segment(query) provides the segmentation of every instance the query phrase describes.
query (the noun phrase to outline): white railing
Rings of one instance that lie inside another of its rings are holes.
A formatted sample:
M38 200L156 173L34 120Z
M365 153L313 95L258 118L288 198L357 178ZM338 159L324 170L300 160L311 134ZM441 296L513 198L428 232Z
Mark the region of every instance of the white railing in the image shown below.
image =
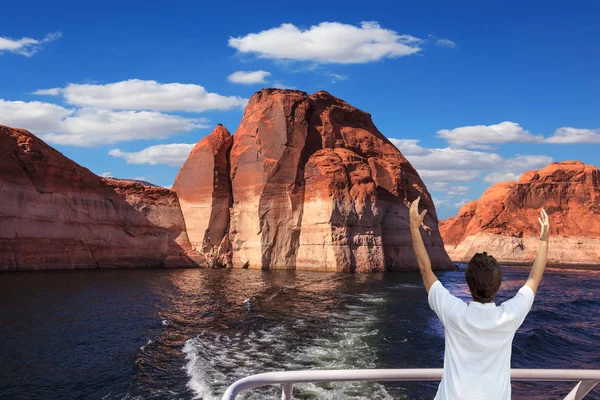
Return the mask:
M282 385L282 400L292 400L293 385L297 383L354 381L439 381L442 377L442 369L367 369L365 370L320 370L273 372L254 375L238 380L230 386L223 395L222 400L234 400L239 393L258 387L272 385ZM574 388L563 400L582 400L600 381L600 370L572 370L550 369L511 369L511 381L573 381L578 382Z

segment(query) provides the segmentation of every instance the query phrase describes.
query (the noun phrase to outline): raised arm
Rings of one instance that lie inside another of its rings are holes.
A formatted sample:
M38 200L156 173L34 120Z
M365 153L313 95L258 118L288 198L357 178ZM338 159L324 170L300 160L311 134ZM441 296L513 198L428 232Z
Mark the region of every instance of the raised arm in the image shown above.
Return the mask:
M549 219L544 209L542 209L540 218L538 220L541 226L540 242L540 246L532 267L529 277L526 284L528 286L536 293L543 276L547 261L549 236Z
M414 252L416 256L420 271L426 291L428 294L432 285L438 280L431 268L431 263L421 235L420 229L427 210L423 210L421 214L418 213L418 208L420 197L416 197L418 198L412 202L409 215L410 215L410 229Z

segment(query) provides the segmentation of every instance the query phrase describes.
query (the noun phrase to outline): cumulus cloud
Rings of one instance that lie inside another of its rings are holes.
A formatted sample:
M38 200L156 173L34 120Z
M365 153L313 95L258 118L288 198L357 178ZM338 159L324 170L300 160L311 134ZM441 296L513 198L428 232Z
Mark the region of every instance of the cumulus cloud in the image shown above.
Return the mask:
M294 86L288 85L280 81L275 81L272 86L275 88L282 89L296 89L296 87Z
M200 112L211 110L227 110L237 107L245 107L247 99L235 96L226 96L208 92L204 87L194 84L172 83L162 83L152 80L131 79L107 84L70 84L63 88L43 89L33 93L38 94L61 94L67 103L75 106L117 110L138 110Z
M58 105L34 101L33 102L13 101L8 101L0 99L0 124L8 125L12 127L21 128L40 133L49 132L60 130L63 119L73 114L74 110L65 108Z
M470 200L463 198L470 190L468 183L482 178L484 182L494 183L503 181L518 180L521 174L529 170L542 168L553 161L551 157L544 155L518 155L507 159L495 153L456 148L427 148L420 146L419 140L413 139L390 139L407 158L416 169L430 191L435 193L435 204L440 206L460 208ZM457 202L457 198L463 199Z
M456 46L457 46L455 42L449 39L445 38L441 38L433 34L429 34L428 37L428 41L433 43L440 47L452 48L456 48Z
M549 164L553 161L552 157L541 155L517 155L514 157L506 160L499 169L500 170L487 175L482 179L487 182L494 183L508 181L517 181L523 173L530 170L539 169Z
M470 181L480 176L483 171L492 170L504 160L498 154L464 149L448 148L428 148L422 147L417 139L390 139L393 144L401 151L418 171L421 177L427 182L461 182L465 182Z
M600 143L600 129L581 129L570 127L561 127L556 130L553 135L545 140L547 143L564 144L569 144L582 143L595 144Z
M494 183L510 181L516 181L520 178L520 174L517 174L509 172L505 173L506 172L495 172L485 176L483 179L486 182Z
M495 169L499 165L503 163L503 158L498 154L472 150L449 148L433 148L428 150L425 154L406 155L409 160L419 171L424 170L447 170L451 171L462 170L469 170L482 171Z
M56 96L60 94L61 90L61 88L52 88L48 89L41 89L37 90L31 94L38 95L45 95Z
M43 139L51 143L57 144L87 147L141 139L161 139L177 134L208 127L206 118L192 118L147 111L117 111L89 108L69 109L53 104L34 101L30 102L0 100L0 123L29 130L37 134Z
M175 143L170 144L154 145L137 152L126 152L119 149L113 149L109 151L109 154L114 157L119 157L125 159L128 164L149 164L153 165L160 164L166 164L172 166L180 166L184 163L195 144Z
M454 205L456 208L460 208L470 201L469 199L462 199L461 201L454 203Z
M447 140L450 145L456 147L464 147L489 149L491 145L505 144L511 142L542 142L544 137L531 134L515 122L505 121L498 124L492 125L482 125L458 127L450 130L444 129L437 131L436 135Z
M111 177L112 176L112 172L102 172L102 173L98 175L105 178Z
M228 80L233 83L245 84L248 85L260 83L267 83L266 78L272 74L269 71L259 70L256 71L237 71L233 73L228 76Z
M344 81L348 79L348 76L346 75L334 73L327 73L324 75L331 77L332 81L332 83L335 83L339 81Z
M200 112L210 110L227 110L232 108L245 106L247 99L234 96L224 96L206 91L204 87L193 84L171 83L159 83L155 81L133 79L107 84L70 84L63 88L40 89L34 92L35 95L62 96L70 108L48 103L11 101L0 100L0 123L24 128L41 135L43 139L55 144L79 146L94 146L141 139L163 139L173 135L207 127L205 118L169 114L163 112Z
M512 158L506 159L496 153L448 147L444 148L423 148L416 139L390 139L407 158L418 171L431 190L445 192L451 196L464 194L470 189L466 186L450 186L448 182L467 182L477 179L484 173L489 172L483 179L488 182L495 182L503 179L514 180L527 170L538 169L552 162L552 158L545 155L517 155Z
M443 47L454 48L456 47L456 43L454 41L447 39L443 38L441 39L437 39L436 42L437 45Z
M253 54L260 58L278 60L309 61L324 64L330 63L337 64L350 64L374 62L386 58L396 58L417 53L422 49L418 46L423 40L410 35L400 34L392 30L383 28L376 22L363 22L358 26L334 22L323 22L306 29L301 29L289 23L256 33L251 33L244 36L229 39L229 46L244 54Z
M451 186L446 192L447 195L452 196L457 196L466 194L470 189L470 187L468 186Z
M477 170L447 170L443 169L439 170L428 170L418 169L418 172L421 177L426 183L431 181L442 182L468 182L473 180L479 177L482 172Z
M5 52L10 52L27 57L31 57L39 51L44 44L57 40L62 36L62 32L48 33L43 39L36 39L25 37L18 39L14 39L0 36L0 56Z
M61 121L61 131L56 133L50 133L42 135L43 139L51 143L87 147L126 141L149 139L163 139L173 135L207 127L205 119L200 118L196 119L147 111L115 111L87 108L77 110L72 116Z
M411 155L425 155L429 154L429 149L424 148L418 144L420 140L412 139L402 139L390 138L389 140L399 149L404 156Z
M430 192L436 192L440 194L445 194L446 198L440 200L448 200L455 197L459 196L463 196L471 189L469 186L459 185L452 185L448 182L437 182L435 181L428 184L427 183L427 187Z

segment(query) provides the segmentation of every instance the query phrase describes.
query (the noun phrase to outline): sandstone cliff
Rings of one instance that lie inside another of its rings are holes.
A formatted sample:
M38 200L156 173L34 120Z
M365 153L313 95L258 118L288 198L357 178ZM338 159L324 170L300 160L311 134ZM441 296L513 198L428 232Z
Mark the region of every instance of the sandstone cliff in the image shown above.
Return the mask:
M424 238L434 265L439 268L452 267L437 228L437 218L431 197L416 171L395 147L377 130L369 115L325 92L309 95L299 91L267 89L254 94L232 139L223 127L219 127L208 137L199 142L180 171L174 186L181 200L183 212L193 246L215 264L231 263L235 267L340 271L375 271L416 269L417 265L412 249L408 227L408 202L421 195L423 206L429 210L425 222L430 229ZM229 180L224 172L229 171Z
M537 218L542 206L546 209L551 222L549 256L549 265L600 265L600 172L595 166L576 161L566 161L551 164L542 169L523 174L518 182L503 182L490 187L479 200L464 204L457 216L441 222L440 228L448 253L453 260L459 262L468 261L475 252L486 251L505 264L524 264L533 262L538 246L539 225Z
M218 125L212 133L200 141L193 149L178 174L173 187L178 196L185 221L188 235L193 247L205 255L209 267L231 266L231 248L228 234L229 230L230 216L229 212L232 202L231 184L229 176L229 153L234 139L225 127Z
M0 270L130 267L192 266L203 260L193 252L186 233L184 221L175 193L163 188L146 186L136 182L101 178L67 158L27 131L0 126Z

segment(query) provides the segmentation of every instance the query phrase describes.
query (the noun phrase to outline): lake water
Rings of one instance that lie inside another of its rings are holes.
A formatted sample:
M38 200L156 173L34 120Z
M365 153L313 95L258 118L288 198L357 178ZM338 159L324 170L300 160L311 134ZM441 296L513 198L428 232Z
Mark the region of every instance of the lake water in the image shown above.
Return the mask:
M428 306L425 291L417 273L365 275L274 271L192 269L188 270L117 270L0 274L0 399L218 399L231 382L253 373L291 369L384 368L442 368L444 342L442 326ZM512 366L516 368L600 368L600 271L548 270L532 310L515 337ZM341 383L296 386L295 399L433 399L438 383ZM575 384L544 383L513 383L513 399L561 399ZM504 268L504 282L497 302L513 296L526 279L527 269ZM438 273L440 280L457 296L469 299L463 271ZM280 388L265 388L241 397L247 399L279 398ZM599 387L585 398L600 399Z

